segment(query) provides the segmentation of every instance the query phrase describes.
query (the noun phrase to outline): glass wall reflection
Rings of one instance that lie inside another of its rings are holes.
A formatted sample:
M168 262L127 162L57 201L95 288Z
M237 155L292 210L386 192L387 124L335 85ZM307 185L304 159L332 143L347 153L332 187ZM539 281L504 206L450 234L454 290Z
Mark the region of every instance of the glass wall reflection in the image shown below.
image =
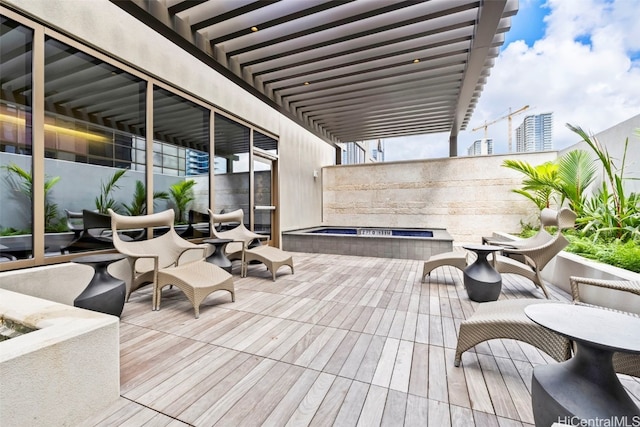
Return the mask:
M185 238L207 236L209 224L206 217L209 206L209 149L210 131L209 118L210 110L194 103L180 96L158 87L154 87L153 95L154 99L153 113L154 117L153 169L154 173L154 191L158 210L173 208L175 213L176 230Z
M1 15L0 18L0 178L0 262L7 262L31 257L33 253L32 229L33 225L32 190L32 73L32 58L33 30Z
M49 204L45 207L46 225L46 254L52 255L112 248L109 208L123 214L138 215L146 212L144 163L145 155L145 100L146 82L116 67L52 38L46 38L45 46L45 173L49 182L54 183L49 190ZM122 237L126 239L144 238L141 232Z
M249 227L251 214L249 193L250 185L250 166L249 162L250 144L250 128L217 113L215 119L215 189L215 196L214 211L218 213L223 212L229 212L239 209L244 211L244 224Z

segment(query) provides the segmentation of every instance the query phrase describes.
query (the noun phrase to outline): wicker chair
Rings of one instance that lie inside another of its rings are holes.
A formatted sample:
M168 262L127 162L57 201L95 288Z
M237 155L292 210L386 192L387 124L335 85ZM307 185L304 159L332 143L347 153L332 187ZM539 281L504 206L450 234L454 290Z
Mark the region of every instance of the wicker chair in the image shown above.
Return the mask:
M462 353L479 343L493 339L507 338L526 342L544 351L556 360L561 361L568 359L571 355L571 344L569 340L539 325L528 318L524 312L525 307L532 304L553 303L553 301L534 299L515 299L498 301L480 304L472 316L461 323L458 336L458 342L455 355L454 365L459 366ZM628 281L593 279L571 276L570 280L573 300L574 304L588 305L604 309L623 311L629 315L638 316L640 311L637 299L630 301L631 295L640 296L640 281ZM626 353L614 353L613 361L615 372L640 377L640 356ZM624 309L612 304L605 306L600 302L596 304L587 302L581 293L586 294L585 287L592 287L610 290L608 297L618 296L618 300L627 300ZM635 311L628 311L628 307L633 307Z
M558 361L567 360L571 355L571 346L569 340L537 324L528 318L524 311L525 307L532 304L540 304L558 302L554 301L535 299L513 299L481 303L473 315L460 324L454 362L455 367L460 365L462 353L480 343L493 339L514 339L528 343L542 350Z
M171 209L160 213L138 216L122 216L109 209L113 234L113 244L118 251L128 257L131 270L130 286L127 292L127 300L132 292L147 283L153 283L153 297L152 306L153 310L159 310L160 306L162 289L167 286L174 285L184 293L193 305L195 312L195 318L199 318L199 307L203 300L214 291L223 290L230 292L233 301L235 301L235 292L232 276L217 266L206 262L204 258L207 247L189 242L179 237L173 228L174 213ZM118 233L124 230L144 229L150 227L168 227L168 232L152 239L137 241L123 241Z
M546 298L550 298L548 292L541 276L541 272L544 268L568 243L567 239L562 235L561 231L573 227L575 223L576 215L573 211L567 208L562 208L557 213L557 218L556 222L558 230L554 236L540 244L536 245L529 245L519 248L511 248L505 247L503 251L503 255L497 255L494 259L494 266L498 272L516 274L523 276L529 279L538 287L542 290Z
M625 312L627 314L634 316L640 316L640 290L640 281L607 280L578 277L572 276L570 280L573 302L576 304L585 305ZM616 372L630 375L640 377L640 356L626 353L614 353L613 360L614 368ZM609 292L611 297L617 296L619 301L623 300L625 303L623 307L613 304L605 307L600 304L596 304L588 302L589 298L586 297L588 287L611 290ZM582 288L583 295L580 294Z
M502 246L506 249L512 252L512 257L521 263L526 262L524 256L515 254L515 250L539 247L554 239L554 237L544 228L550 226L558 226L558 212L552 209L546 208L541 211L540 216L541 226L537 234L527 239L509 241L487 238L483 238L485 242L494 245ZM465 269L469 263L469 259L468 254L462 251L454 251L434 255L424 262L422 277L422 281L436 268L447 265L455 267L461 270ZM506 270L511 269L521 274L521 271L537 280L537 276L529 274L529 268L525 267L524 269L518 264L514 264L514 268L509 266L512 264L511 260L502 259L503 264L502 268ZM495 256L493 260L494 267L497 267ZM546 289L543 289L546 296Z
M495 239L490 237L484 238L487 244L499 246L503 246L510 248L520 249L540 246L553 239L553 235L548 232L545 227L557 226L558 217L558 213L555 209L545 208L540 211L540 221L541 225L537 233L533 236L525 239L517 240L508 240L510 241Z
M294 269L292 255L280 249L267 245L260 244L260 239L265 239L268 237L253 232L249 230L244 226L242 208L228 213L215 214L210 210L208 210L210 219L211 233L217 238L222 239L230 239L233 241L226 246L225 253L229 260L241 260L241 277L246 277L249 263L253 261L263 263L272 275L272 280L275 281L277 271L281 266L286 265L290 267L293 275ZM219 225L232 223L234 225L232 229L225 229Z

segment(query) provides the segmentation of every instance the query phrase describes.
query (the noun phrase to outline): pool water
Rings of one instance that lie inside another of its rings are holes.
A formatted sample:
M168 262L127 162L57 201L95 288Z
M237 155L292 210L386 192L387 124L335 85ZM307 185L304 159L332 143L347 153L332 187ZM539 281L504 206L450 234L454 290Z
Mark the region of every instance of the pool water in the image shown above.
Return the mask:
M391 236L406 237L418 237L429 238L433 237L433 232L429 230L403 229L368 228L323 228L320 229L309 231L314 234L328 234L353 235L379 237Z

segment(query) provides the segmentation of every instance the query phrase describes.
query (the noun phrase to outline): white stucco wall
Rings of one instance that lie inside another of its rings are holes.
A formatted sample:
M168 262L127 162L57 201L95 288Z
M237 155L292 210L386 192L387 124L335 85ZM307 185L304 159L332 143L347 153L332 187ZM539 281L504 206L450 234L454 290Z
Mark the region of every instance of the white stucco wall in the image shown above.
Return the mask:
M319 138L238 86L107 0L2 0L7 4L12 5L41 20L62 33L74 35L77 39L145 72L169 83L247 121L260 128L279 136L279 154L281 226L283 230L320 224L322 192L320 178L313 180L313 171L335 163L335 150L333 146Z
M618 168L622 167L622 161L624 154L625 146L625 142L628 138L627 152L626 153L624 177L634 179L626 179L624 183L625 190L631 192L640 192L640 133L640 114L639 114L605 130L595 133L596 138L608 151L615 164ZM560 156L569 151L576 149L582 149L588 151L595 159L595 155L589 146L576 135L576 144L566 148L559 153ZM576 123L572 125L580 126L589 134L594 133L594 129L590 129L585 125ZM598 184L595 188L600 188Z
M534 223L538 214L534 204L511 190L521 186L523 176L519 173L501 166L505 159L510 158L525 161L535 165L554 160L558 156L556 152L535 153L453 158L345 166L332 166L323 168L324 199L323 220L325 225L360 226L436 227L446 228L456 242L480 242L483 235L490 235L494 231L516 232L520 231L520 221L526 219Z

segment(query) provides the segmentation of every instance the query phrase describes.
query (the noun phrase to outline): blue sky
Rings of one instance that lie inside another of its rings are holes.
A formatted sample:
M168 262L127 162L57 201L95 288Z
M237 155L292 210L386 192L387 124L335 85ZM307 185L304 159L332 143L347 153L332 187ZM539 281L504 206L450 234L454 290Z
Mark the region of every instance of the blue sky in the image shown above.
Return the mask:
M545 28L545 24L543 20L545 15L549 13L549 8L545 5L546 1L532 1L522 0L519 5L519 10L516 16L512 18L510 31L505 35L505 42L502 48L503 49L513 41L522 40L529 46L533 46L534 42L540 39L544 36Z
M483 136L482 130L472 133L472 129L507 114L509 108L516 110L526 105L531 107L524 113L513 117L513 130L519 125L527 114L554 113L554 148L561 149L576 143L579 139L566 128L566 123L583 127L587 131L597 133L640 113L640 0L520 0L518 14L512 18L510 31L505 35L505 42L488 79L466 131L461 132L458 139L458 155L466 155L467 147ZM386 161L445 157L449 155L448 133L385 140ZM508 127L507 119L488 127L490 137L494 139L494 153L499 154L507 153Z

